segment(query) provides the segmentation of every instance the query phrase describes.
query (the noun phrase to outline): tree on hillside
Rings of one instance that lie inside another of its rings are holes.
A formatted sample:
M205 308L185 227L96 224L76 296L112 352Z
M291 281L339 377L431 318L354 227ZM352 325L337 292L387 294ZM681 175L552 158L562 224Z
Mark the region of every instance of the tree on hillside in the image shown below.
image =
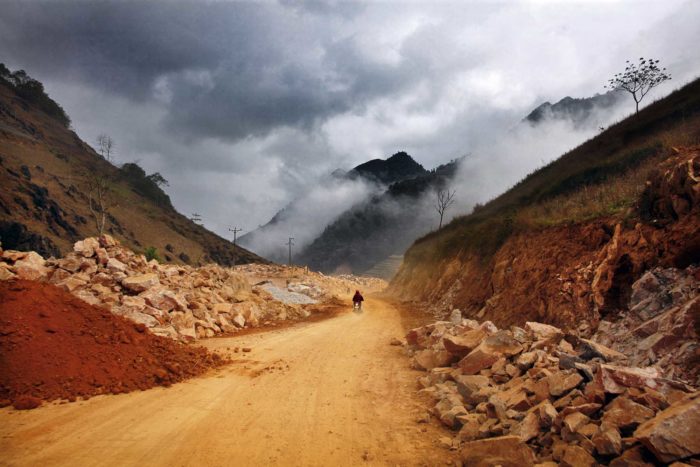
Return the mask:
M438 213L440 217L439 224L439 229L441 228L445 211L455 202L454 198L456 191L444 190L440 189L436 194L436 202L434 206Z
M89 209L93 218L98 235L101 236L104 234L106 222L110 216L109 212L116 205L112 187L115 177L112 165L111 167L115 145L113 140L108 135L100 134L97 140L97 151L110 165L102 171L98 169L87 172L83 177L85 182Z
M148 179L159 187L169 186L169 182L158 172L156 172L152 174L147 176Z
M0 63L0 85L4 85L12 87L18 96L27 101L35 105L46 114L60 122L66 128L70 128L70 119L63 108L48 96L42 83L32 78L23 70L18 70L12 73L4 64Z
M634 64L627 60L627 65L624 72L615 74L605 87L611 90L623 90L629 92L632 96L636 105L636 114L639 110L639 104L644 97L649 91L663 82L671 79L671 76L665 72L666 68L658 68L659 60L640 58L638 64Z
M97 139L98 148L97 152L108 162L112 163L113 151L114 153L115 144L111 137L105 134L100 134Z

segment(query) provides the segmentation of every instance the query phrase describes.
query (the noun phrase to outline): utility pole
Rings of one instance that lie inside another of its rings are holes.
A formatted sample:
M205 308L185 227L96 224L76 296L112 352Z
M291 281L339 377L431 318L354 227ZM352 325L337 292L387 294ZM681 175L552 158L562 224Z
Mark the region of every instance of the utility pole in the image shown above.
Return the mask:
M237 233L243 230L243 229L235 227L233 229L229 228L227 229L232 232L233 232L234 236L233 241L234 248L233 267L235 267L236 263L236 253L235 249L236 245Z
M294 244L294 239L293 237L289 237L287 244L289 249L289 255L288 264L291 268L292 264L292 247Z

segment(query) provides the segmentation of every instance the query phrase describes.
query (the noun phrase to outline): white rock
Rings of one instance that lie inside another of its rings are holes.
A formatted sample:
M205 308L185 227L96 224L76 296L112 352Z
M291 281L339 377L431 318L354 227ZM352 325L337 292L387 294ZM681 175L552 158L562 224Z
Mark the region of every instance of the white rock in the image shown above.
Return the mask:
M152 273L148 273L150 274L145 274L134 276L124 278L121 282L122 286L128 290L137 293L145 291L154 286L159 284L159 280L157 275Z
M15 262L14 267L13 265L14 272L20 279L33 280L37 280L44 279L48 276L49 270L45 265L45 259L35 252L32 251L27 253L25 257Z
M127 269L127 265L115 258L109 258L106 265L107 269L113 272L117 271L121 272L125 272Z

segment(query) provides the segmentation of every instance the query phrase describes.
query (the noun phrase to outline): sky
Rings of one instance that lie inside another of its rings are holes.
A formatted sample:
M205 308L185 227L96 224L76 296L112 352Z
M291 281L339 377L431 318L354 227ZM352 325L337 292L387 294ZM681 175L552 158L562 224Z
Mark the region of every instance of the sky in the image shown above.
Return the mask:
M625 60L641 56L658 58L674 78L647 96L647 103L700 75L700 2L691 0L631 1L387 2L324 2L284 0L259 2L107 1L0 1L0 60L13 69L21 68L44 83L48 93L66 109L79 136L90 144L103 132L115 140L117 163L137 161L149 173L158 171L171 183L166 191L183 214L199 213L206 226L227 237L232 226L253 230L294 199L326 197L318 181L337 168L347 169L373 158L384 158L404 149L427 168L469 154L458 189L462 211L504 189L532 170L592 135L560 125L532 135L517 128L518 122L542 101L557 101L565 96L585 97L604 92L607 79L624 68ZM345 208L342 203L317 203L329 208L324 219ZM631 98L627 107L601 119L620 118L634 110ZM349 202L357 202L357 191L344 186Z

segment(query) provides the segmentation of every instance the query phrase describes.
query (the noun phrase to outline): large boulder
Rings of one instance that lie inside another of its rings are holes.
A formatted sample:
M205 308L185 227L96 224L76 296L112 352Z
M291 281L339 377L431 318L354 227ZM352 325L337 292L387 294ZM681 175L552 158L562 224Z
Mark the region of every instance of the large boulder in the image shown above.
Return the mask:
M497 465L504 467L530 467L534 465L535 456L532 450L517 436L503 436L468 442L463 444L460 453L463 465L473 467L491 467Z
M624 396L619 396L605 407L605 412L601 421L608 425L616 428L620 430L627 430L635 428L642 423L654 417L654 411L640 404L635 402Z
M78 241L74 243L73 251L82 256L87 258L92 257L100 246L99 241L95 238L91 237L83 240Z
M479 345L488 335L486 332L480 329L474 329L457 336L448 335L443 337L443 344L446 350L452 354L461 358L465 356Z
M161 286L153 286L142 292L139 296L143 298L149 306L165 311L177 310L178 311L185 311L188 309L187 302L179 295Z
M122 280L121 283L124 288L131 292L138 293L143 292L156 285L160 284L157 274L149 273L145 274L127 277Z
M634 433L634 437L642 443L663 463L668 463L691 456L700 455L700 437L697 432L700 425L700 392L696 392L691 396L675 403L638 427Z
M44 279L48 276L49 270L45 265L46 261L40 255L32 251L26 254L22 259L16 261L13 268L15 273L19 279L34 280L39 280Z
M0 280L10 280L16 278L16 275L10 270L10 266L5 263L0 263Z
M106 263L106 267L110 272L114 273L119 272L124 273L128 270L128 266L117 258L109 258Z
M556 327L542 323L536 322L526 322L525 326L525 330L529 332L532 336L534 340L550 340L554 341L562 338L564 334L562 330Z
M478 392L483 387L489 386L490 382L488 377L480 375L456 375L454 378L458 391L466 401L471 401L472 395Z
M656 389L660 386L657 381L659 374L655 368L644 368L624 367L602 364L596 374L596 382L600 384L606 393L617 394L622 394L626 389L631 387L638 388L648 387L652 389Z
M486 338L472 351L459 362L459 366L463 374L472 375L477 373L482 370L491 366L502 357L509 357L522 352L523 348L521 344L514 338L510 332L501 330L491 335Z
M577 387L583 381L583 377L576 371L556 371L546 378L550 394L555 397L559 397Z
M449 352L442 350L427 349L416 352L414 359L414 366L419 369L424 370L430 370L437 367L443 367L449 365L453 357Z

